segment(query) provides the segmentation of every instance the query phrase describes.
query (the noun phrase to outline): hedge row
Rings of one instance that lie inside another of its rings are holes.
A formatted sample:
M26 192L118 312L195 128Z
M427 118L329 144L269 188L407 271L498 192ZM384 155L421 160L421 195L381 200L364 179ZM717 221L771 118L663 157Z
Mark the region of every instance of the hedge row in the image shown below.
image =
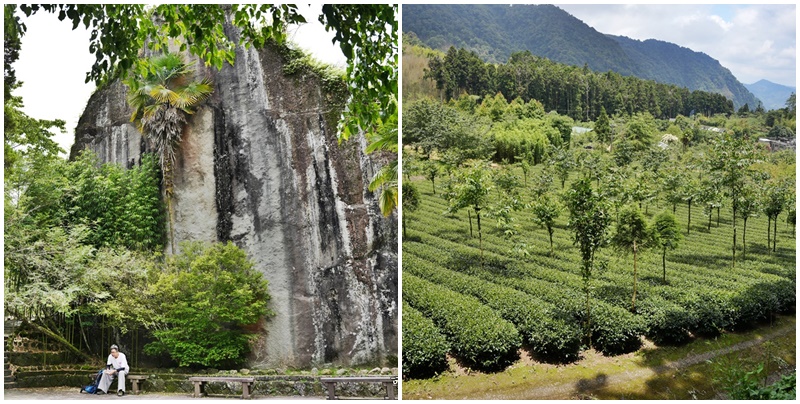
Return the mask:
M425 240L434 236L421 235L422 241L426 244L408 243L409 252L425 260L447 267L452 270L521 291L556 306L569 316L568 322L578 325L584 324L587 318L585 306L585 296L574 289L555 283L529 277L507 275L520 275L519 270L514 267L514 263L485 252L484 265L459 265L472 259L452 259L456 255L466 256L471 253L468 248L442 239L433 241ZM644 319L629 312L624 308L616 307L596 298L590 298L592 346L603 354L612 355L630 352L639 348L641 341L640 337L646 330ZM441 246L436 249L433 245Z
M521 338L515 327L492 310L473 297L465 296L407 273L404 273L402 291L404 299L413 307L432 320L440 328L450 344L453 354L462 360L465 365L481 370L500 370L514 362L518 357L518 350L521 345Z
M501 315L505 319L513 323L536 355L542 360L554 362L569 362L577 359L580 351L582 335L580 327L573 322L564 321L564 313L551 304L512 288L500 286L476 277L463 274L443 268L422 259L411 253L404 255L403 266L404 274L412 274L460 293L474 296Z
M424 378L431 377L447 369L447 354L450 348L448 342L431 320L425 317L419 312L403 301L402 309L402 375L407 378Z

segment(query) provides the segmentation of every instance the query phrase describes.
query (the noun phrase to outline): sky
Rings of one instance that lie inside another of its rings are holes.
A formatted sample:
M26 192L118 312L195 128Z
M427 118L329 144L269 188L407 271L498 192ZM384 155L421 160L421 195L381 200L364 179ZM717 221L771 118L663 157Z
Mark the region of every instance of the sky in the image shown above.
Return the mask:
M23 83L22 87L14 91L14 95L21 96L24 103L23 111L31 117L39 119L62 119L66 121L66 133L57 133L53 138L67 153L74 142L74 129L95 87L94 83L85 83L86 72L90 70L95 58L89 52L89 33L81 26L73 31L68 21L59 21L55 14L40 12L30 17L21 16L28 30L22 39L19 59L14 65L18 81ZM332 44L333 33L328 33L318 21L321 5L298 5L298 9L306 17L307 25L288 27L287 32L289 40L306 50L319 60L342 68L346 67L346 59L337 45Z
M583 4L558 4L558 6L601 33L625 36L638 40L655 39L673 43L709 55L731 71L736 78L745 85L765 79L778 84L796 87L796 6L792 4L753 5L737 4L730 5L714 4L701 5L693 4L647 5L617 4L613 5Z

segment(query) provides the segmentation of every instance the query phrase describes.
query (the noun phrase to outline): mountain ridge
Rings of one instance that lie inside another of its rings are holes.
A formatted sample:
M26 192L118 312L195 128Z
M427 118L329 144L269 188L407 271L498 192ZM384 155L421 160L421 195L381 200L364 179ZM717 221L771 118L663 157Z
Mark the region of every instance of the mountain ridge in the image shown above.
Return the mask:
M600 72L612 71L622 74L686 87L690 89L716 92L733 99L736 109L747 103L752 110L760 102L729 70L707 54L658 39L639 40L601 33L559 7L551 5L426 5L410 4L403 7L404 32L412 32L426 45L435 49L446 50L450 46L463 47L474 51L487 62L505 63L512 52L524 50L557 62L580 66L587 65L590 69Z
M754 83L748 84L744 84L745 87L762 101L765 109L770 110L784 108L787 100L791 94L796 92L796 87L787 86L764 79L762 79Z

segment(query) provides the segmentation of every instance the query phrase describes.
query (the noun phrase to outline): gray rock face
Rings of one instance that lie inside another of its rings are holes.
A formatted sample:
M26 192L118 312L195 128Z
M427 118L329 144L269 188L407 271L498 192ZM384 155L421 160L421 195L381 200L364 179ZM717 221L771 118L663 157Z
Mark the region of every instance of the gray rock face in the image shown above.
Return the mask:
M185 240L232 241L245 250L269 282L272 309L276 315L259 325L261 332L250 359L250 366L307 366L325 363L348 365L380 362L397 353L397 217L384 218L380 213L376 196L366 188L375 171L394 156L364 154L366 142L361 136L338 145L335 126L343 104L341 93L326 91L317 74L305 69L291 75L284 74L285 61L279 48L269 46L260 50L238 48L235 65L197 72L211 78L215 86L214 94L188 121L176 162L174 203L176 243ZM126 86L115 83L93 94L78 125L72 155L85 148L94 150L103 161L120 163L128 167L141 162L141 154L151 147L129 120L130 113L125 100Z

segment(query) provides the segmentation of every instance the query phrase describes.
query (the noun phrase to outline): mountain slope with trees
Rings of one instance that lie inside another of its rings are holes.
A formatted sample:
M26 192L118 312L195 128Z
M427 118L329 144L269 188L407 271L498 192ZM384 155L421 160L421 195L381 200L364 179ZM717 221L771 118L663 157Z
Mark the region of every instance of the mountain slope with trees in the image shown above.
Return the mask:
M404 32L412 32L425 44L433 49L446 50L451 46L463 47L476 52L484 61L503 64L514 52L526 50L557 62L580 66L586 65L590 69L599 72L613 71L622 75L633 76L686 87L690 89L716 92L732 99L737 109L747 103L753 110L758 104L758 99L725 68L708 55L666 42L655 40L638 41L629 38L607 35L597 31L558 7L550 5L405 5L404 10Z
M780 109L786 106L786 101L790 96L791 94L796 92L796 88L782 85L765 80L763 79L751 84L744 84L745 87L762 101L763 105L766 110L775 110Z

